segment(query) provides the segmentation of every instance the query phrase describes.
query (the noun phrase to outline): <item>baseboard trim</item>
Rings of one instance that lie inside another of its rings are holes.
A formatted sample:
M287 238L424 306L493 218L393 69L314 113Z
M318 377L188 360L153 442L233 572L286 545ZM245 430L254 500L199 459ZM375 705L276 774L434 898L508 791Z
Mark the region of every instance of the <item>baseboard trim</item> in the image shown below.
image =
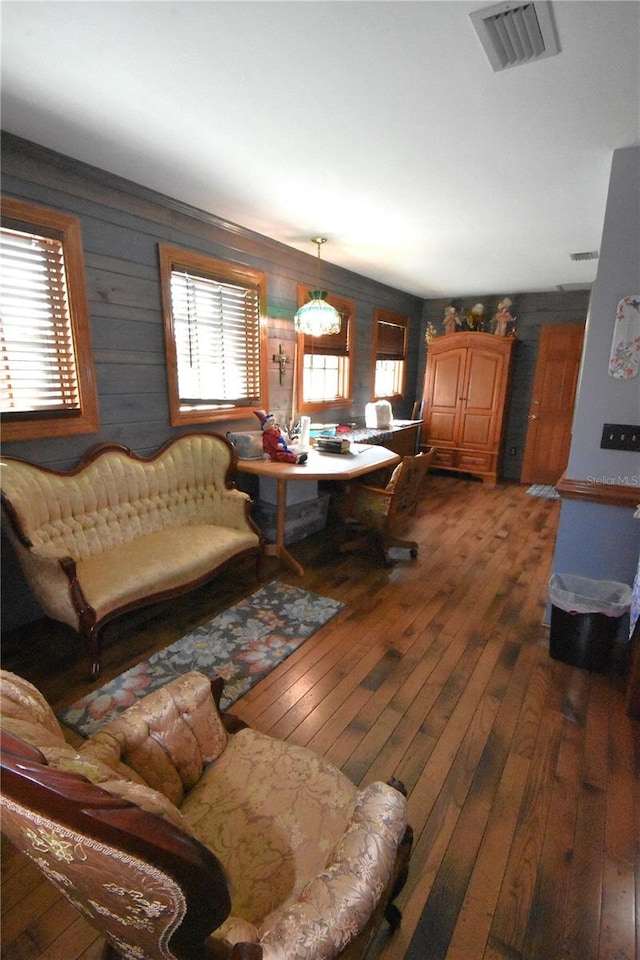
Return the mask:
M640 503L640 476L637 484L622 484L610 482L609 478L589 478L581 479L569 478L564 475L555 485L557 491L563 499L578 499L608 505L634 507Z

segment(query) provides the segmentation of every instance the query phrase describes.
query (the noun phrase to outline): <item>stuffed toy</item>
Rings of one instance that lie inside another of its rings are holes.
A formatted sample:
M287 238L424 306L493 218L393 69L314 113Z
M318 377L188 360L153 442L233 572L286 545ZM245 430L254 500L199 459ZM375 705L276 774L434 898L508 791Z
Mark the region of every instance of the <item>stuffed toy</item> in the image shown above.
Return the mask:
M470 330L479 331L483 329L485 309L483 303L476 303L466 315L466 319L467 325Z
M289 449L273 414L269 414L262 411L254 411L261 424L264 453L272 460L300 464L304 464L308 457L307 453L296 454Z
M443 322L445 333L447 335L454 333L463 325L457 309L454 305L446 306Z
M512 326L516 319L511 313L510 309L512 302L510 298L506 297L498 303L498 311L493 317L494 327L494 334L498 336L505 337L511 333L515 335Z

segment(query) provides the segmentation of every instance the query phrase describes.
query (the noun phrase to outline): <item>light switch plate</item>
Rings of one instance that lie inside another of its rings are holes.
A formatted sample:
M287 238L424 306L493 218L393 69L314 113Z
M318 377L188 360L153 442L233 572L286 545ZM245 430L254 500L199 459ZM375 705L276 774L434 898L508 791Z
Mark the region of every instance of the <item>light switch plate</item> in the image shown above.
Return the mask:
M604 449L610 449L636 452L640 452L640 425L618 424L608 424L604 423L603 428L602 437L600 446Z

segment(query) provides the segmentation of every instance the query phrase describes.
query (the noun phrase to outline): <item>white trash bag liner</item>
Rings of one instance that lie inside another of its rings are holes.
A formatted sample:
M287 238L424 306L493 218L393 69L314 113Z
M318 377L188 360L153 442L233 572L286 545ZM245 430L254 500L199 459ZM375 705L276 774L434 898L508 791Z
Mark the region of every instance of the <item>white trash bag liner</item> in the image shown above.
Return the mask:
M579 614L600 613L610 617L620 617L629 610L632 597L632 588L626 584L610 581L593 580L575 575L554 574L550 579L549 598L551 604L567 612Z

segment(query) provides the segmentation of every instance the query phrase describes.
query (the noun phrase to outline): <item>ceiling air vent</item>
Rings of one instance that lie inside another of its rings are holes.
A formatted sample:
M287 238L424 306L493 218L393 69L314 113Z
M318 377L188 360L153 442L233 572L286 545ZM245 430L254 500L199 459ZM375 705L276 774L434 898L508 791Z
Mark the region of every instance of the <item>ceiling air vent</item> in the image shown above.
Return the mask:
M494 72L553 56L560 53L549 2L538 0L534 3L503 3L469 14Z

